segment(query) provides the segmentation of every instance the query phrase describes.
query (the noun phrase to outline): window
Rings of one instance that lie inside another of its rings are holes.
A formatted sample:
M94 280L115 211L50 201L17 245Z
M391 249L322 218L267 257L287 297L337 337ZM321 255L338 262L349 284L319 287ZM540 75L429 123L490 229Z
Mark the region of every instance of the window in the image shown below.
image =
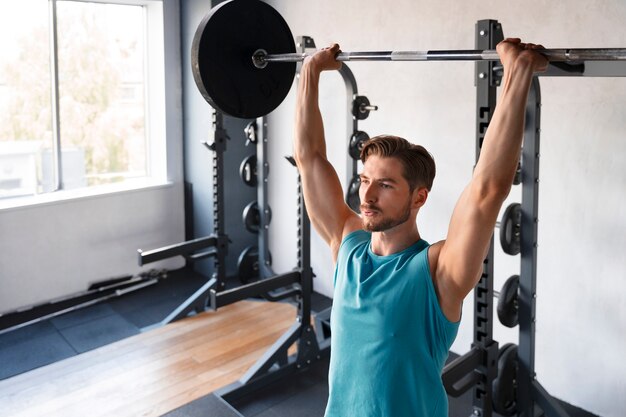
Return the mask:
M149 37L148 20L155 14L147 10L149 2L136 3L129 1L114 3L59 0L0 1L0 199L97 186L153 176L165 176L155 162L164 158L154 154L156 136L148 134L164 130L152 127L155 122L150 116L151 103L163 94L154 90L153 74L147 72L154 60L155 46L147 44L147 39L161 40L160 48L162 53L162 37ZM153 72L161 74L162 68Z

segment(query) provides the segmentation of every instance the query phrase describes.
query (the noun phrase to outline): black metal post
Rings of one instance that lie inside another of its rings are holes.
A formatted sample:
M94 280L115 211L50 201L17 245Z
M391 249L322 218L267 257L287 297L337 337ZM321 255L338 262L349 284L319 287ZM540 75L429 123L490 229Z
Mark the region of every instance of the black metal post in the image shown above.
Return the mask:
M474 338L472 349L478 348L482 353L482 360L475 370L477 377L477 382L474 387L473 404L473 412L475 416L486 417L491 417L493 412L492 399L492 383L497 374L498 343L493 340L493 239L492 236L489 250L484 262L482 276L474 291ZM494 70L497 61L478 61L476 65L477 110L476 119L476 160L478 160L487 129L496 106L496 94L500 79ZM476 49L493 49L503 38L501 26L496 20L481 20L476 23Z
M226 150L226 145L229 138L223 124L223 114L218 110L213 111L214 143L206 145L213 151L213 208L214 229L213 233L218 237L217 255L215 259L213 276L217 281L216 287L220 290L225 288L226 268L226 257L228 250L228 237L225 233L224 187L224 160L223 155Z
M518 408L520 415L530 417L534 416L534 402L532 394L532 382L535 378L534 366L535 362L536 281L538 220L539 172L540 116L541 100L539 82L535 76L532 83L527 104L525 124L524 143L522 154L522 197L521 208L522 212L521 225L521 250L519 296L518 300L519 316L519 331L517 392Z
M268 151L268 142L267 121L265 117L258 117L255 122L257 159L257 176L258 180L257 193L257 199L260 217L259 234L258 238L259 268L259 274L261 279L274 275L271 265L271 257L269 249L269 237L270 209L268 201L268 187L269 163L267 159Z

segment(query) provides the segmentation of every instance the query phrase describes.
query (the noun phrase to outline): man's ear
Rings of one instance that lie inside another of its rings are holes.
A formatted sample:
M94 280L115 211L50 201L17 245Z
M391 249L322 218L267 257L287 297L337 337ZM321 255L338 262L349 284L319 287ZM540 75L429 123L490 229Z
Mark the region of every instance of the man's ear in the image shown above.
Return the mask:
M419 209L420 208L424 205L427 200L429 192L427 188L425 187L417 187L413 192L412 206L415 208Z

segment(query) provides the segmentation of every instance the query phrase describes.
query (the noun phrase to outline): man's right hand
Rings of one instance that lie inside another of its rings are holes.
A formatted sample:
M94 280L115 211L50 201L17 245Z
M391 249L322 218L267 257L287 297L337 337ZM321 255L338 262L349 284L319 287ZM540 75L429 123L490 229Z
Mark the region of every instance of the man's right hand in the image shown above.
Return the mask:
M520 63L525 66L529 67L534 73L546 71L548 60L540 53L544 46L530 43L522 43L519 38L507 38L498 44L496 48L505 70L510 70Z
M334 43L330 47L324 48L305 58L303 65L303 69L309 68L318 73L328 70L337 70L341 68L342 63L336 60L336 55L340 52L340 48L338 44Z

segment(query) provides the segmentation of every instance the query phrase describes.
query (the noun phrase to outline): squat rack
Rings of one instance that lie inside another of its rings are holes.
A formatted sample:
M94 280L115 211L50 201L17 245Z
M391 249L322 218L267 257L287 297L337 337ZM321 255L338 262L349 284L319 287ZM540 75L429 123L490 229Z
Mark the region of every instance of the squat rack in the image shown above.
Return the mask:
M310 334L315 332L310 325L310 293L312 289L312 272L310 267L309 240L310 226L299 186L299 237L298 268L296 272L272 277L231 290L222 291L220 276L208 282L195 301L203 301L193 306L216 308L255 295L261 294L293 284L295 292L302 296L299 311L300 323L293 326L264 356L235 387L229 387L221 392L223 397L233 399L307 364L324 350ZM519 365L515 398L520 415L535 416L535 402L550 415L563 416L567 415L558 404L536 380L534 370L535 315L537 236L538 163L540 104L539 84L535 78L529 101L522 169L523 188L521 229L533 231L530 235L522 234L522 254L519 301L520 328ZM493 338L493 240L485 262L483 276L475 290L475 303L474 342L470 351L446 367L443 376L444 384L451 395L457 395L474 387L474 416L489 416L493 414L493 383L497 376L498 344ZM477 156L480 151L485 132L495 108L496 89L499 84L502 70L495 61L480 61L476 63L477 111ZM613 62L578 62L552 62L545 76L616 76ZM492 50L502 37L501 25L495 20L478 21L476 33L477 50ZM295 362L287 356L286 349L297 340L300 344ZM227 238L216 249L227 248ZM216 241L206 241L213 246ZM263 136L265 126L261 123ZM291 86L287 76L285 82ZM263 59L270 60L267 54ZM194 72L194 76L203 74ZM204 97L213 104L209 97Z
M536 76L532 82L526 108L526 118L521 163L521 182L522 186L520 236L520 263L519 290L517 298L519 321L519 344L517 348L516 371L509 383L513 402L508 404L506 415L564 417L569 415L538 381L535 371L535 350L538 238L538 216L541 100L539 77L554 76L620 77L626 75L623 63L606 61L580 61L576 62L550 62L547 71ZM494 381L498 376L499 345L497 341L493 340L493 279L494 249L493 238L484 264L482 276L474 291L474 339L470 350L444 368L442 378L447 391L451 396L458 396L473 387L473 408L471 417L491 417L494 412ZM477 91L476 112L476 161L478 159L486 131L496 106L496 93L501 81L502 69L498 61L477 61L476 66L475 83ZM501 24L496 20L479 20L476 25L475 36L477 49L492 49L504 38Z

